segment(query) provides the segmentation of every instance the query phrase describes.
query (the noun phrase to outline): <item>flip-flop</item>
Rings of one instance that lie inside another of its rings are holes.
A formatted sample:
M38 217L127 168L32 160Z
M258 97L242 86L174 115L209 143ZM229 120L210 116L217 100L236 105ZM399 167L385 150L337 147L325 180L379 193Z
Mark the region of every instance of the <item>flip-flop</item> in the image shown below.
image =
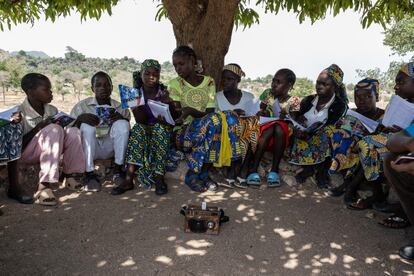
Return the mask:
M255 188L259 188L261 184L261 180L259 174L255 172L248 175L247 179L247 183L250 187Z
M281 185L279 174L275 172L269 172L267 176L267 179L268 187L272 188L276 187L280 187Z
M398 215L393 215L383 220L378 222L378 224L387 228L398 229L402 229L407 227L411 225L411 224L408 219Z
M56 197L55 196L50 188L47 188L40 191L37 191L34 195L35 203L40 205L49 206L53 206L57 205Z
M207 188L204 184L204 182L199 179L199 175L197 174L193 174L191 175L186 175L185 178L185 183L191 190L196 192L201 193L205 192L207 189Z
M211 191L217 191L219 186L216 182L211 179L207 171L203 173L199 174L199 179L204 182L204 184L210 192Z
M234 186L238 188L245 189L248 187L247 183L247 179L241 178L242 177L237 177L237 181L235 181Z

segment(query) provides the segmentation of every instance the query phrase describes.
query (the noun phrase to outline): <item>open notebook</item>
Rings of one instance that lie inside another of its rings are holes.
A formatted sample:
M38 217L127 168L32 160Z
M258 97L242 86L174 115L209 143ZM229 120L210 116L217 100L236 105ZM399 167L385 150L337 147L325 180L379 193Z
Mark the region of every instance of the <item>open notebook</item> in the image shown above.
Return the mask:
M166 121L168 123L172 125L175 125L175 121L173 119L169 109L169 106L170 105L159 102L148 99L147 103L153 115L157 118L158 116L162 116Z

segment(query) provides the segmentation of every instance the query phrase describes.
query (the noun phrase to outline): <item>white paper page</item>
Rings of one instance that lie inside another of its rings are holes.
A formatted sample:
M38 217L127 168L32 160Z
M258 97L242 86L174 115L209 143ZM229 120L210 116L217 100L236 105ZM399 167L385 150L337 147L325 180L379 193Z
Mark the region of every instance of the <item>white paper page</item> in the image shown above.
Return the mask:
M396 125L402 128L406 128L411 124L414 119L414 104L407 101L397 95L393 95L386 109L382 123L385 126L389 126Z
M259 119L259 125L261 125L265 124L269 122L272 122L278 120L280 119L277 117L266 117L260 116Z
M288 121L292 122L292 123L294 126L295 127L302 131L306 131L307 129L307 128L303 126L291 118L292 117L287 116L286 119Z
M63 116L69 117L70 118L75 119L75 118L64 112L58 112L57 114L52 117L55 119L57 119Z
M166 121L168 123L172 125L175 125L175 123L172 117L169 109L169 105L162 103L158 102L148 99L148 106L150 107L151 111L155 117L162 116Z
M13 114L14 113L18 112L18 106L16 106L12 108L4 111L0 112L0 118L5 120L10 121L11 118Z
M280 103L279 103L278 99L275 99L274 104L273 102L272 110L275 118L276 117L280 117L281 109Z
M365 126L370 133L373 133L377 128L379 124L380 123L367 117L353 110L349 109L348 108L347 114L356 118Z

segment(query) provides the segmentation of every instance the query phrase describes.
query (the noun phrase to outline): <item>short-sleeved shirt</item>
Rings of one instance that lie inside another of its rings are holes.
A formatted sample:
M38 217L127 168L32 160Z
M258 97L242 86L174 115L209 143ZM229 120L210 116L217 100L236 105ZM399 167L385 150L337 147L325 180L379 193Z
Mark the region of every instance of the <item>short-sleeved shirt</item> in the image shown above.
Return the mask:
M173 79L169 82L168 89L172 100L180 102L182 107L190 107L195 109L201 112L205 112L209 108L215 108L215 95L216 91L214 79L208 76L203 76L203 81L199 85L195 87L190 84L182 78L180 77ZM186 124L191 122L194 119L190 116L183 122Z
M404 130L407 132L411 137L414 137L414 124L412 124Z
M43 116L38 113L31 105L27 97L26 97L22 104L19 105L18 110L22 113L22 117L23 135L25 135L31 131L34 128L41 122L51 117L52 117L58 113L58 109L54 106L49 104L45 104L44 107L44 112Z
M245 111L247 116L254 116L260 110L260 106L259 102L252 93L245 91L241 91L242 95L239 102L238 103L234 105L229 102L225 95L223 91L221 91L216 93L215 99L216 111L225 111L229 110L231 111L236 109L240 109Z
M278 102L281 109L284 113L289 114L292 112L298 112L300 109L300 103L301 101L299 97L295 96L291 96L288 100L282 103ZM260 95L259 100L264 103L268 105L268 109L272 115L273 113L272 107L275 101L275 99L272 94L271 89L267 89Z
M98 103L95 97L90 97L81 101L74 106L71 111L70 115L75 118L76 118L80 115L86 113L95 114L96 116L96 107ZM121 104L121 103L115 100L111 99L110 101L111 105L115 108L117 112L121 114L124 118L129 120L130 118L130 113L128 109L122 109Z

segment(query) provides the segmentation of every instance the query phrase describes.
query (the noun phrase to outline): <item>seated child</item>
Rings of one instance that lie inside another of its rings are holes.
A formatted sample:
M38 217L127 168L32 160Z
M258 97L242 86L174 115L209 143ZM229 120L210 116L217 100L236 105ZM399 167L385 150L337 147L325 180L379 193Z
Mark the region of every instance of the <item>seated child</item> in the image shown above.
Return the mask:
M36 73L30 73L22 77L21 86L27 97L19 107L20 112L22 113L23 137L22 155L18 163L24 165L40 164L39 182L38 189L34 196L35 202L42 205L56 205L57 202L49 184L58 183L59 179L59 168L61 158L63 153L63 172L66 177L66 182L69 188L76 189L80 188L81 184L74 178L75 174L83 174L85 170L84 157L81 141L80 132L77 128L69 128L63 129L60 125L52 123L51 117L58 113L57 108L49 104L53 98L50 81L46 76Z
M259 102L252 93L238 89L238 86L244 73L239 65L235 64L229 64L224 66L221 78L221 82L223 90L216 93L215 98L216 108L216 112L233 111L239 115L237 126L238 131L237 133L238 143L236 151L240 150L240 154L236 154L227 170L225 182L220 185L231 188L233 186L240 188L247 188L246 181L239 182L237 178L239 174L240 166L241 162L245 159L250 148L256 149L255 148L259 133L259 124L258 119L255 115L259 110Z
M29 204L33 203L33 197L31 196L25 195L23 190L18 180L18 167L17 160L21 157L22 141L23 135L23 131L21 123L22 117L21 112L14 112L11 118L11 122L7 124L0 127L0 166L5 165L7 166L8 174L9 185L7 193L8 197L16 200L21 203L25 204Z
M345 115L347 108L347 98L344 84L343 83L343 72L337 65L333 64L320 73L316 82L316 95L311 95L302 99L300 109L297 117L297 121L304 126L311 129L305 131L295 127L291 149L289 162L298 165L303 166L303 171L296 175L296 180L299 184L305 182L308 177L313 176L316 172L316 181L319 188L327 188L329 184L328 170L331 164L331 159L330 138L335 125L339 119Z
M167 184L164 181L164 175L166 171L166 162L168 158L170 149L170 136L173 128L160 118L155 118L148 104L148 100L169 103L168 93L163 85L159 82L161 67L158 61L150 59L146 59L141 65L141 70L138 75L134 75L135 88L142 89L145 101L145 105L139 106L132 109L136 123L132 129L130 134L126 156L127 172L125 181L120 185L113 188L112 195L117 195L122 194L126 191L133 189L133 178L136 171L141 185L150 187L152 183L155 183L155 194L162 195L168 192Z
M259 186L261 182L258 172L258 168L261 160L266 150L272 151L273 158L272 167L267 176L267 181L268 187L277 187L281 185L279 173L279 165L282 158L289 143L291 133L287 121L282 120L288 116L295 118L300 108L300 99L295 96L290 96L289 92L293 87L296 81L296 77L293 71L289 69L279 69L273 77L271 88L264 91L260 97L263 107L267 107L258 113L259 116L264 116L268 117L272 115L278 116L281 120L273 121L265 124L260 127L260 136L256 151L253 156L251 166L248 171L247 183L252 187ZM279 114L273 114L273 107L277 102L277 107Z
M129 110L123 110L119 102L111 98L111 94L113 89L112 81L107 73L100 71L93 75L91 82L91 88L95 95L94 97L90 97L81 101L74 106L70 115L76 118L75 125L80 128L85 159L86 171L84 182L85 182L85 190L95 192L100 191L101 187L100 181L94 171L95 167L94 160L101 159L106 159L115 157L115 164L113 180L117 186L123 181L123 170L130 128L129 122L130 116ZM102 130L107 133L100 134L101 130L97 131L97 126L101 124L102 119L97 116L96 105L107 105L111 106L108 125L102 125Z

